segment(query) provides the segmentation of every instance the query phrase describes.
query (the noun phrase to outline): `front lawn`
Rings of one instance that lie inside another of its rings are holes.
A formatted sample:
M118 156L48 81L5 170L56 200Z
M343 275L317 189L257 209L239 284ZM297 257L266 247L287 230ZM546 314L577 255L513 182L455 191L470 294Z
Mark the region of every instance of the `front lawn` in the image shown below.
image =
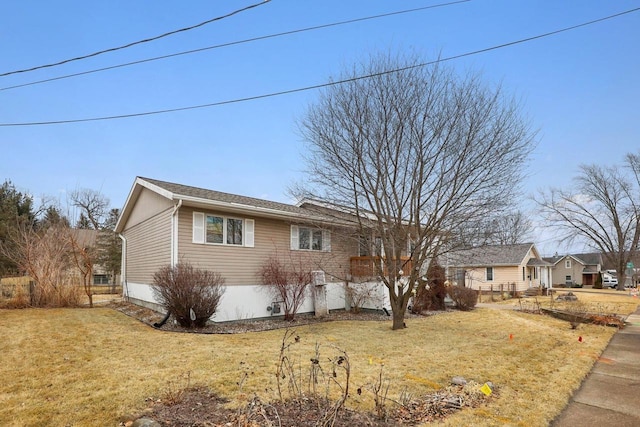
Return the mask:
M153 402L187 385L204 385L238 405L244 403L256 393L265 401L277 398L275 376L284 330L228 335L208 335L164 332L155 330L110 308L89 309L46 309L0 310L0 379L0 425L33 426L50 425L69 426L115 426L124 414L141 412ZM300 339L290 349L290 358L302 366L302 380L318 342L322 356L331 357L337 347L347 352L351 365L351 388L363 388L363 394L351 393L346 406L373 410L373 394L369 391L383 368L383 374L390 382L388 397L397 401L402 392L418 396L448 385L452 377L461 376L479 383L494 382L496 393L479 407L460 411L446 420L445 425L503 425L546 426L564 407L605 347L616 329L585 324L573 331L568 323L548 317L505 310L477 309L471 312L451 312L424 318L407 319L407 330L390 331L390 322L343 321L300 326L294 332Z

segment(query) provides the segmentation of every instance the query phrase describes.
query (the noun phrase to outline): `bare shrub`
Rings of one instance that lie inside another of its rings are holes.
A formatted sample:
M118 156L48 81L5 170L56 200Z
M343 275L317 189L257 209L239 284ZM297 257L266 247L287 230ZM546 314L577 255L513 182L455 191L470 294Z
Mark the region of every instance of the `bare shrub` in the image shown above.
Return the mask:
M308 394L304 393L303 388L302 367L299 362L295 361L291 354L291 347L300 342L300 337L294 330L287 330L282 338L276 375L278 396L281 402L293 401L299 403L312 401L316 407L316 426L333 426L338 416L349 396L351 377L351 366L349 356L344 350L332 345L328 346L334 353L332 357L321 356L321 345L316 342L314 355L310 359L308 375ZM289 394L287 399L283 394L284 385L282 383L286 380ZM319 391L321 385L324 390L324 395ZM339 397L334 398L337 392ZM333 388L336 392L332 393Z
M21 223L9 235L7 241L0 245L0 252L18 266L19 270L25 273L33 280L35 285L31 297L32 305L39 307L71 307L80 305L82 298L81 291L72 280L70 256L70 249L67 239L69 228L63 224L55 224L45 228L38 229L29 224Z
M351 309L354 313L359 313L366 303L372 299L376 290L371 286L365 283L347 283L344 284L345 297L347 300Z
M478 292L470 288L459 286L451 286L447 289L450 297L455 303L457 308L461 310L466 311L473 309L477 303L478 296Z
M22 309L30 306L30 298L28 284L26 288L21 284L14 284L0 285L2 295L0 295L0 308L15 309Z
M176 405L182 402L186 393L190 390L191 380L191 371L180 374L175 380L168 381L161 400L166 405Z
M270 293L277 301L281 301L284 307L284 320L289 321L294 320L295 315L305 300L307 288L311 282L312 277L311 270L301 257L296 260L291 259L287 264L281 261L275 256L271 256L262 266L259 272L259 276L262 284L268 287Z
M427 275L426 281L421 279L418 284L412 307L412 312L416 313L420 313L426 310L445 310L445 298L447 294L447 289L445 285L446 278L445 271L438 263L434 261L430 265L427 271Z
M218 273L193 267L189 262L180 262L175 267L165 266L159 269L154 275L152 288L156 298L165 309L172 314L180 325L187 328L203 327L211 316L216 312L221 298L225 290L224 286L225 279Z

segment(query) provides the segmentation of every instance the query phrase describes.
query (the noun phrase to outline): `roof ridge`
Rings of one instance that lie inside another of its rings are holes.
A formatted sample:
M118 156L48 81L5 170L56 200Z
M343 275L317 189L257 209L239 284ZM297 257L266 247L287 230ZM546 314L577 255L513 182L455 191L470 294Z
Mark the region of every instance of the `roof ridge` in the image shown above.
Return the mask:
M182 187L186 187L191 189L214 193L235 198L240 198L249 200L253 200L272 204L276 204L289 207L299 207L294 204L281 202L265 199L233 193L226 192L202 187L184 184L139 176L138 178L159 186L173 193L175 192L165 186L161 184L168 184L172 186ZM186 194L180 194L183 195L188 195Z

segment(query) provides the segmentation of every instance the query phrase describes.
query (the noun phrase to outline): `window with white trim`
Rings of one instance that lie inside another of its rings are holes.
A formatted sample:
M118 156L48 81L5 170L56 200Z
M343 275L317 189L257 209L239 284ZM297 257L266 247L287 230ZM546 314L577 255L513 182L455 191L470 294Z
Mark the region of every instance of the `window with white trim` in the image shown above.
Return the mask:
M329 252L331 250L330 241L330 231L316 228L293 225L291 227L291 244L290 246L291 250L298 250L321 251Z
M227 217L219 215L207 214L200 212L193 212L193 243L254 247L254 228L255 224L253 219L246 219Z
M570 259L566 259L565 262L565 268L569 269L573 266L571 266L571 261Z
M493 281L493 267L486 267L486 281Z

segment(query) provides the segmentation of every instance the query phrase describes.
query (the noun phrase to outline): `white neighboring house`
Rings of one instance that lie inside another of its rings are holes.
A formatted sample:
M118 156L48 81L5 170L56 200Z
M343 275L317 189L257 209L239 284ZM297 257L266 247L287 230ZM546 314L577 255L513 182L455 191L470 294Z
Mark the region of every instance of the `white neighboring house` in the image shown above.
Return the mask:
M368 272L363 270L363 260L370 264L373 257L359 256L358 238L354 238L353 229L337 215L327 215L327 208L310 202L294 205L274 202L146 178L137 177L128 196L115 229L121 236L123 244L122 279L124 296L133 302L162 311L154 297L151 287L154 273L161 267L187 261L195 266L220 273L226 280L226 289L213 322L268 317L274 314L274 299L259 282L258 273L264 262L272 255L293 260L301 259L325 273L326 303L329 309L344 309L347 304L344 288L344 278L350 278L352 282L366 282L371 294L362 308L382 310L389 307L387 291L383 285L367 280ZM314 300L311 292L299 312L314 312Z

